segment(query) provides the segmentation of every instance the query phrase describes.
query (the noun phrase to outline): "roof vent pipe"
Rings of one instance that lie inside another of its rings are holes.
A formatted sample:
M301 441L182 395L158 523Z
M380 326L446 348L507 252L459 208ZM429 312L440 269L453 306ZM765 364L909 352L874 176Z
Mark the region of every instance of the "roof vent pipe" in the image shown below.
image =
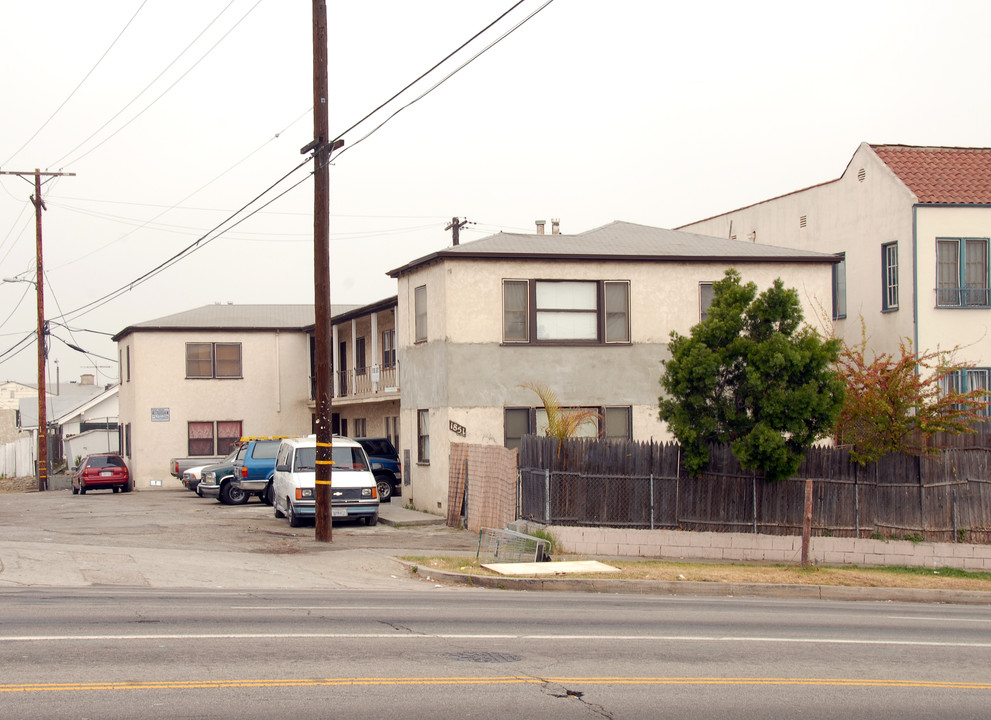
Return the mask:
M552 230L551 231L554 236L560 234L560 219L551 219L551 226Z
M545 235L544 230L546 221L542 220L536 220L536 233L539 235Z

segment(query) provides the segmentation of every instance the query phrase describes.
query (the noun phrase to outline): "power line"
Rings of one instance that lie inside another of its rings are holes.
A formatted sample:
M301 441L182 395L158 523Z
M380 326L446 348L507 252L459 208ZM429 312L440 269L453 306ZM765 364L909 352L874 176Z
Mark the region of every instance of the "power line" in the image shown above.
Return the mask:
M156 267L110 293L59 316L68 320L70 315L75 318L92 311L148 280L211 242L248 219L310 178L308 175L290 187L213 237L207 237L212 233L217 231L302 167L313 158L307 157L306 159L224 220L202 235L195 241Z
M466 67L518 29L551 4L555 0L547 0L542 5L495 40L470 58L421 94L395 111L369 132L358 140L338 152L334 159L363 142L379 130L401 112L424 98ZM520 0L498 18L477 34L470 40L458 48L455 53L459 51L482 33L504 17L524 1ZM441 64L454 54L453 53L433 67ZM405 90L405 89L386 102L390 102ZM407 88L418 82L420 78L413 82ZM371 116L370 113L365 119Z
M258 0L232 27L189 68L160 94L133 117L95 146L81 155L77 156L67 164L74 165L99 148L139 118L167 94L193 70L222 42L232 33L263 0Z
M3 165L9 164L13 158L25 148L28 144L34 140L37 136L63 108L92 74L105 58L120 39L131 24L147 3L147 0L144 0L129 20L110 45L76 87L34 134L3 163Z
M84 140L53 163L49 163L49 167L54 166L73 153L94 137L133 104L179 60L217 21L230 7L237 0L231 0L170 63L136 95L126 104Z

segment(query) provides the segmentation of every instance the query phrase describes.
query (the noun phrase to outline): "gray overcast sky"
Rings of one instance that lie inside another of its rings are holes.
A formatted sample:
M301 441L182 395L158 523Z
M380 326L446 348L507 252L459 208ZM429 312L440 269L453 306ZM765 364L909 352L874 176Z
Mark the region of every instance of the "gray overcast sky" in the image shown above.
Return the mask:
M581 232L618 219L669 228L840 176L859 142L960 146L989 146L987 27L991 27L991 2L966 0L803 3L761 1L555 0L511 35L359 144L376 125L544 4L545 0L526 0L506 19L386 110L344 136L348 147L331 168L332 302L369 303L396 293L387 271L452 242L443 226L455 215L477 223L462 234L463 242L502 230L531 232L536 219L560 218L563 233ZM184 248L295 167L312 135L311 6L306 0L59 0L17 3L7 0L0 10L0 96L3 105L0 170L61 169L78 174L45 185L46 316L68 314L70 330L54 325L55 336L111 359L117 352L107 336L130 324L211 303L312 303L312 184L309 180L258 214L156 277L83 315L71 312L146 273ZM512 0L375 0L329 3L331 132L343 132L510 7ZM31 277L35 262L32 187L15 176L0 178L0 277ZM35 328L34 289L26 283L0 283L0 354ZM53 338L51 354L64 382L96 368L101 382L116 381L117 364L80 354ZM34 344L0 358L0 378L33 382L37 375ZM306 176L304 168L279 189Z

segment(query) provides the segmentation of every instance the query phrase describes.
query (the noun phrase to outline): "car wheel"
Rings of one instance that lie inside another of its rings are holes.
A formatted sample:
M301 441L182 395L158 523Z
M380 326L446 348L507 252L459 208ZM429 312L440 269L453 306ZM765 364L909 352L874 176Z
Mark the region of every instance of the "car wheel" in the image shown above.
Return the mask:
M84 495L86 494L86 487L81 485L79 489L79 494Z
M285 517L285 513L281 510L279 508L273 501L274 514L275 518L280 519Z
M263 502L269 505L274 505L274 499L273 486L272 482L269 482L264 492L260 497Z
M377 513L373 515L364 518L366 526L375 526L378 521L378 515Z
M392 482L383 478L376 478L377 489L380 502L388 502L391 500L392 492Z
M120 492L120 487L118 486L113 486L112 491L115 494Z
M291 501L287 501L287 514L289 526L295 528L302 526L303 522L302 518L295 513Z
M128 483L122 486L121 487L121 491L126 493L131 491L133 488L132 482L131 484L130 480Z
M79 493L79 489L77 487L73 486L72 489L72 493L73 495L77 495Z
M235 486L230 481L222 486L220 493L220 499L224 504L235 505L241 505L247 503L249 495L240 488Z

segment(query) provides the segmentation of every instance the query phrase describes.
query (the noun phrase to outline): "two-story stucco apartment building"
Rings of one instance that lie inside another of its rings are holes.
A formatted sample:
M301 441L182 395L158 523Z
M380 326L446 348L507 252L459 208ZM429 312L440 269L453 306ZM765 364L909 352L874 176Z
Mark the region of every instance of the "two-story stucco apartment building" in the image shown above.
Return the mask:
M991 365L989 242L991 238L991 149L863 144L859 146L842 175L836 179L686 225L681 230L843 255L844 261L835 267L831 302L824 307L832 316L837 334L852 345L860 342L862 319L871 351L897 353L901 341L907 339L920 352L958 348L955 359L976 365L952 380L963 389L988 388Z
M712 284L731 266L764 289L779 277L799 291L807 319L830 299L833 255L617 222L579 235L499 234L432 253L390 272L398 281L398 296L362 307L333 307L334 430L343 434L389 436L404 462L404 498L423 509L442 514L447 511L448 457L452 441L515 446L527 432L540 432L545 422L540 401L526 383L548 386L564 406L592 408L600 414L598 432L608 437L669 439L666 427L656 418L659 383L671 331L687 334L709 305ZM124 446L139 488L168 477L168 460L175 456L220 454L239 435L306 434L313 430L313 306L213 305L129 326L116 335L121 361L120 410Z
M806 317L813 321L818 303L829 303L834 256L814 251L791 249L618 222L575 235L499 234L427 255L390 272L398 281L398 329L401 383L400 444L409 454L405 469L411 474L411 501L419 508L446 513L449 447L453 441L513 446L523 434L542 431L542 405L534 392L522 385L532 382L552 389L562 406L590 408L599 412L601 435L642 440L671 438L666 427L657 417L659 382L672 330L687 335L711 300L711 286L731 266L763 290L779 277L798 290Z

